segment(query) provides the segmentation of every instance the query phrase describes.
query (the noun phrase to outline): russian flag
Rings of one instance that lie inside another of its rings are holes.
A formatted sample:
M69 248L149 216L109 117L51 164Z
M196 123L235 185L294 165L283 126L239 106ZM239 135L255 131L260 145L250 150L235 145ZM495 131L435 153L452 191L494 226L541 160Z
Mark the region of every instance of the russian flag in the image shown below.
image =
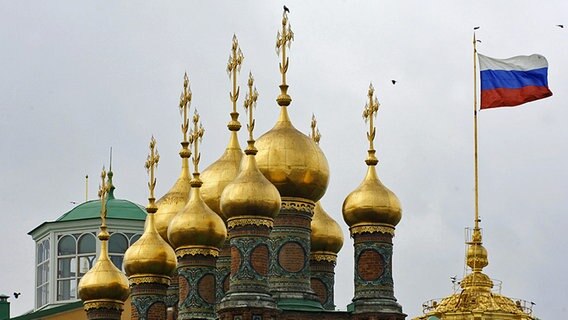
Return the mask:
M535 54L528 56L518 56L506 59L497 59L478 54L480 67L481 91L481 109L484 109L507 106L516 106L528 102L551 96L552 94L548 87L547 75L548 71L548 64L545 57L541 55Z

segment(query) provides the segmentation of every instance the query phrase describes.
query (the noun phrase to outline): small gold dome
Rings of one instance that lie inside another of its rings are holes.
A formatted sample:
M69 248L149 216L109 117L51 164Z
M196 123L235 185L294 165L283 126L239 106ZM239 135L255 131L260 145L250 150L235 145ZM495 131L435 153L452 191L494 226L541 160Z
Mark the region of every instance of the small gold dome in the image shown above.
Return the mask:
M251 216L259 216L273 218L279 213L281 202L280 194L274 185L264 177L257 167L255 156L250 153L243 162L243 166L237 177L230 183L225 188L221 196L221 209L224 216L228 219L244 215Z
M175 215L183 209L189 200L189 192L191 188L190 183L190 175L188 165L188 158L182 158L182 171L179 177L175 183L167 193L159 199L156 203L158 210L155 214L155 226L157 231L165 241L169 242L167 234L167 231L169 224Z
M487 251L480 243L474 243L469 245L467 252L467 265L475 271L482 269L488 265L488 255Z
M124 269L128 277L145 275L169 277L175 269L177 262L175 253L170 245L160 236L155 227L155 213L148 213L144 232L140 239L127 249L124 258ZM150 206L149 210L153 209Z
M185 207L173 218L168 228L168 238L170 243L176 250L180 248L203 247L212 247L219 248L224 242L227 234L227 230L221 217L207 206L201 197L200 188L201 182L192 182L192 186L189 200Z
M230 135L230 139L226 149L222 156L203 171L201 177L203 184L201 191L202 197L206 204L210 208L226 220L222 213L220 203L221 195L226 186L239 174L243 153L239 144L236 131L231 131Z
M83 302L101 300L107 301L123 302L129 297L129 284L125 274L120 271L110 260L108 254L108 232L105 240L101 241L101 253L96 263L81 279L78 286L78 294Z
M288 115L286 106L282 106L279 119L273 128L258 139L256 145L259 151L256 157L259 169L271 183L275 185L282 197L295 197L317 201L323 196L327 188L329 180L329 168L327 160L319 146L308 137L296 129L292 124Z
M315 206L313 218L311 224L311 251L316 252L320 251L338 253L341 249L343 245L344 239L343 233L338 223L324 210L319 201L318 201Z
M381 223L396 226L401 219L402 211L399 200L395 194L381 183L377 175L375 165L369 165L367 173L361 184L352 192L348 195L343 204L343 216L346 223L351 227L358 224Z

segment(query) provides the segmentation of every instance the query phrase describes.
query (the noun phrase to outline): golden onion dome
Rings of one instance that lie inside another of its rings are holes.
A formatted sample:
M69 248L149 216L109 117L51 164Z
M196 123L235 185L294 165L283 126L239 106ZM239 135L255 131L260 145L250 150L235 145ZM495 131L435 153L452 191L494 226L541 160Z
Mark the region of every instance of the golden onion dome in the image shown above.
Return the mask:
M149 275L154 276L170 277L176 267L177 262L175 253L170 245L160 236L155 227L155 213L151 212L153 208L155 212L155 208L149 207L144 233L133 245L129 247L124 256L124 269L128 277L145 276Z
M186 205L172 220L168 228L168 237L169 241L176 250L180 248L203 247L213 247L217 248L221 247L225 240L227 234L227 230L224 222L219 215L209 208L202 199L200 192L199 184L192 180L192 187L190 193L190 199Z
M343 233L338 223L324 210L319 201L315 205L314 213L311 224L311 252L332 252L337 254L341 249L343 245L344 239Z
M402 210L399 200L395 194L381 183L377 175L375 165L369 165L366 176L360 185L352 192L347 196L343 204L343 216L346 223L351 227L355 225L381 223L396 226L402 218Z
M237 177L230 183L226 187L221 196L221 208L223 215L229 219L241 216L259 216L273 218L279 213L281 202L280 194L274 185L268 181L260 171L257 166L254 154L249 154L250 150L246 149L247 155L242 168Z
M237 131L231 131L229 142L222 156L203 171L200 178L203 180L203 185L201 188L202 197L206 204L210 208L218 214L225 220L226 219L221 210L221 195L226 186L239 174L243 153L239 144L237 135Z
M259 169L270 182L276 186L282 197L294 197L317 201L323 196L327 188L329 180L329 168L327 160L320 147L307 136L296 129L290 121L286 106L281 106L281 111L279 119L273 128L261 136L256 143L258 150L256 157Z
M95 301L110 301L122 303L129 297L129 284L125 274L120 271L110 260L108 254L108 233L104 234L101 232L98 239L101 239L101 253L96 263L80 280L78 287L78 295L84 302Z
M182 170L180 176L170 190L155 203L159 210L155 214L155 226L157 231L164 240L169 242L167 234L167 231L169 224L175 215L184 208L188 201L191 187L190 184L190 176L188 164L188 158L182 157ZM186 149L182 149L181 154Z

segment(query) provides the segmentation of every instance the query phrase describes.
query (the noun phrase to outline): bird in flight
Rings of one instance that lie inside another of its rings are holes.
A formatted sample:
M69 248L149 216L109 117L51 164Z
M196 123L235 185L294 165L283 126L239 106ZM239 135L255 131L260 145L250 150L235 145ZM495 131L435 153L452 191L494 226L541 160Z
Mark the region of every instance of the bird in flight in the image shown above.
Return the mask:
M16 292L13 293L13 294L16 299L18 299L21 294L22 293Z
M391 80L392 84L395 85L397 81L398 80Z
M560 24L556 26L560 27L558 28L564 28L564 25Z
M290 12L289 8L285 5L284 4L283 8L285 12L289 13Z

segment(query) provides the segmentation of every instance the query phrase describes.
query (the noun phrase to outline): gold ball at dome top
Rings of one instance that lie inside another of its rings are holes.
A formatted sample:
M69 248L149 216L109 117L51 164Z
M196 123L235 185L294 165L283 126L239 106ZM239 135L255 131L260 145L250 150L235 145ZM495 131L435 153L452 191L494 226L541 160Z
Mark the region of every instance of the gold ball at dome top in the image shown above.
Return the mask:
M369 166L366 176L360 185L352 192L348 195L343 204L343 216L346 223L351 227L355 225L381 223L396 226L402 218L402 211L399 199L394 193L382 184L378 177L374 166Z
M314 211L314 213L311 224L311 251L314 252L321 252L319 251L338 253L341 249L343 245L344 239L343 233L339 225L323 208L320 202L317 202Z
M327 188L329 180L329 168L327 160L320 147L307 136L296 129L292 124L288 116L287 109L284 105L281 109L280 118L273 128L260 137L255 144L259 151L256 157L259 169L264 175L280 192L281 197L296 197L311 200L315 202L322 198Z

